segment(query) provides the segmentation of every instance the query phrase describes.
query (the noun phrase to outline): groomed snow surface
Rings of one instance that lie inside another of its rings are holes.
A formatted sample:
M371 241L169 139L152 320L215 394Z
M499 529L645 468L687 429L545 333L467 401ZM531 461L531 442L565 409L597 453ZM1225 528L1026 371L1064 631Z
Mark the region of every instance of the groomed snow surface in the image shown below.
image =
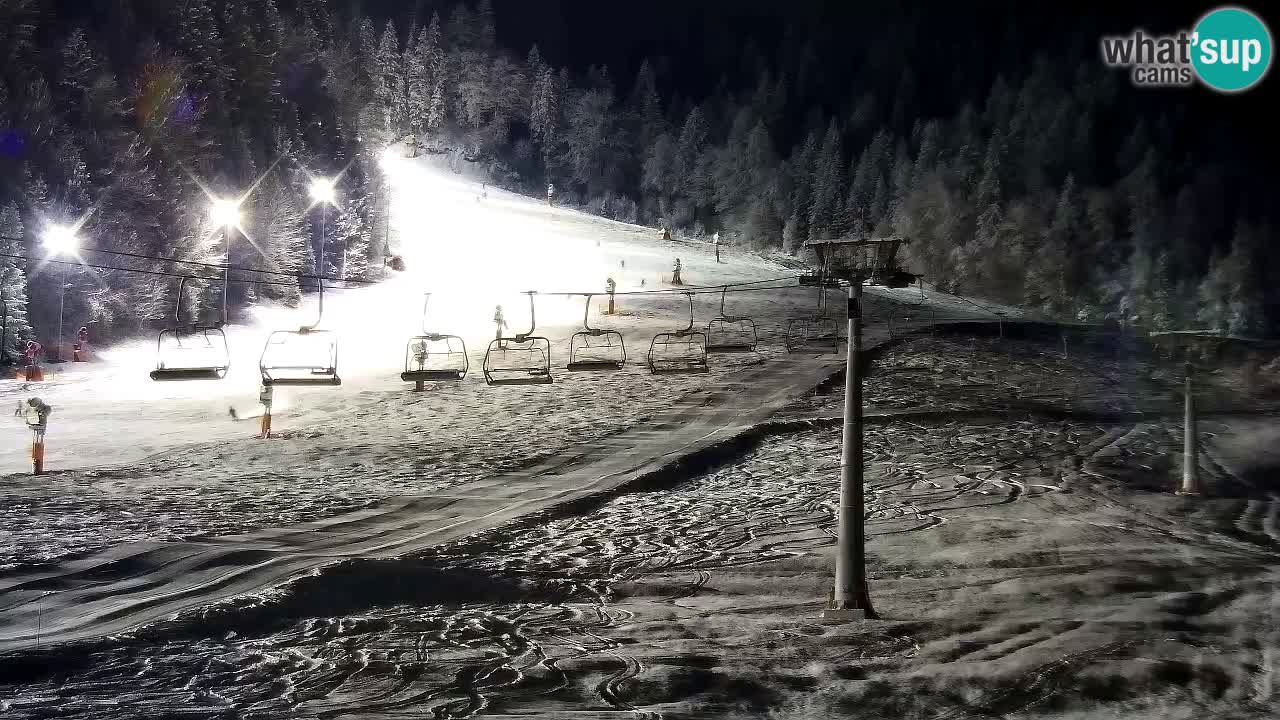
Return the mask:
M516 717L1273 717L1280 641L1275 590L1280 502L1275 491L1274 415L1216 417L1203 425L1204 498L1173 497L1181 435L1171 377L1114 353L1045 340L941 335L910 340L881 353L867 389L868 520L871 585L881 620L831 627L819 619L830 583L839 456L839 393L797 399L745 455L722 458L720 466L552 514L533 516L402 559L346 560L279 589L187 613L122 637L0 656L0 717ZM712 356L708 375L651 376L641 363L651 334L683 325L681 297L620 297L621 315L592 321L625 332L630 360L618 373L567 373L562 366L584 300L539 297L538 324L553 341L554 385L488 388L478 368L497 302L513 329L524 329L520 290L592 290L611 274L623 289L658 286L676 255L694 286L795 275L795 271L731 251L718 266L708 246L658 241L654 232L566 212L494 191L479 201L470 187L405 198L433 181L401 179L396 207L421 206L422 220L398 214L409 272L377 286L339 291L326 299L326 324L342 333L342 388L277 391L277 440L252 440L253 422L232 422L227 407L253 408L257 353L268 328L302 324L308 311L263 311L260 323L228 333L236 353L232 375L220 384L152 385L146 344L122 348L37 388L4 383L4 400L37 394L54 406L47 477L0 477L0 579L125 542L225 535L331 516L398 496L453 490L639 425L691 391L779 361L786 318L813 312L814 289L730 294L728 313L755 317L762 339L759 352ZM432 289L432 329L464 334L472 355L472 376L415 394L398 377L406 339L418 330L423 289ZM886 335L888 321L990 316L966 301L909 291L869 297L873 336ZM14 425L5 434L4 470L24 471L26 430ZM719 310L719 296L699 295L695 314L702 325ZM1252 399L1219 410L1266 410Z

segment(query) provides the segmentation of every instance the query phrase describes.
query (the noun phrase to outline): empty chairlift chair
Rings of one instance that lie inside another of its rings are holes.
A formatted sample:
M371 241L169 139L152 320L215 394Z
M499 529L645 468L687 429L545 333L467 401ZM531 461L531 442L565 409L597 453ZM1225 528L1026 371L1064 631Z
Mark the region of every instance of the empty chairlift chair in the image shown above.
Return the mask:
M589 314L592 295L587 293L583 323L584 329L574 334L570 340L570 357L567 369L571 371L600 370L615 370L623 368L627 357L623 336L617 331L590 327L589 322Z
M259 367L263 386L337 386L342 384L338 372L338 337L332 331L317 329L323 317L324 282L319 279L318 315L314 324L293 330L277 330L269 335L259 362Z
M182 319L182 307L187 276L180 279L173 327L162 330L157 338L157 358L155 367L149 375L153 381L221 380L226 377L230 363L229 348L223 328L225 321L225 292L222 318L219 323L203 325L195 322L184 326Z
M536 328L534 301L535 291L528 291L530 310L530 328L527 332L508 337L498 337L490 343L485 355L482 368L486 383L490 385L524 385L552 383L550 342L546 337L532 335Z
M839 332L840 321L828 315L827 289L831 287L840 287L838 283L817 276L814 283L818 286L817 312L812 316L794 318L788 321L785 336L785 347L789 353L837 353L841 339Z
M726 315L725 308L726 285L722 290L719 314L708 323L706 332L708 352L750 352L756 349L758 339L754 321L747 317Z
M432 332L427 329L427 309L431 293L426 293L423 308L423 334L411 338L406 345L404 367L401 377L404 382L415 382L415 389L421 391L425 382L458 381L464 379L469 369L469 359L464 341L459 336Z
M701 330L694 330L693 293L684 293L688 301L689 311L689 321L687 326L678 330L656 334L652 340L647 359L647 363L651 373L708 372L707 337Z

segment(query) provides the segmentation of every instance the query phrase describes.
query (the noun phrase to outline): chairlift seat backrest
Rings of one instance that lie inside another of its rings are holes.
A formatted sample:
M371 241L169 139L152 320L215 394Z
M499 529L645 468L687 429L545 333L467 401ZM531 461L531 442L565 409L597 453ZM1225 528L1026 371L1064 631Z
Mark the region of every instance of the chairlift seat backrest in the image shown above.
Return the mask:
M709 370L707 354L707 337L705 333L694 329L693 298L692 293L685 293L688 301L689 315L688 325L676 330L657 334L652 339L646 361L651 373L692 372L705 372Z
M589 323L589 317L592 294L586 294L583 322L583 329L575 333L570 339L570 356L567 369L571 371L590 370L616 370L624 367L627 359L624 337L618 331L592 327ZM603 340L594 343L592 339Z
M533 334L536 329L536 319L534 297L536 292L528 291L530 311L530 327L528 331L509 337L499 337L490 342L485 354L482 369L486 383L491 386L512 385L548 384L553 382L551 371L551 345L549 339Z

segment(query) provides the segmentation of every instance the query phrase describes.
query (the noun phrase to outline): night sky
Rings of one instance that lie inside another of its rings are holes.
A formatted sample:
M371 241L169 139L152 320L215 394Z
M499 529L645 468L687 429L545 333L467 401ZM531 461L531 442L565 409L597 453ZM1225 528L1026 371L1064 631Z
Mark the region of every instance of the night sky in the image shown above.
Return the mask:
M1126 34L1139 27L1156 33L1188 28L1203 14L1222 2L1067 2L1058 4L1018 2L889 2L882 0L651 0L635 3L600 0L494 0L499 42L521 57L535 41L548 61L581 72L594 63L608 65L620 92L626 93L640 63L648 57L657 69L663 94L697 102L713 92L723 78L732 89L751 86L755 79L740 68L744 47L751 42L768 58L782 41L787 28L814 42L823 71L831 76L827 110L834 111L850 102L860 88L841 78L854 72L860 48L874 41L901 48L902 58L925 70L919 78L925 99L937 100L928 110L942 116L955 112L957 78L950 74L958 56L980 55L986 71L965 80L983 91L967 99L980 103L997 73L1013 74L1041 51L1074 64L1099 61L1098 38L1104 34ZM1154 110L1192 109L1187 119L1210 131L1216 127L1257 139L1257 155L1274 157L1273 116L1265 109L1278 98L1275 78L1269 78L1252 91L1228 98L1204 89L1156 91L1124 87ZM364 10L406 18L415 8L449 7L452 3L417 0L362 0ZM1248 3L1249 8L1263 16L1273 30L1280 27L1280 11L1263 3ZM880 74L889 86L896 82L900 65L888 57ZM909 17L913 31L901 30ZM798 116L809 108L795 108Z

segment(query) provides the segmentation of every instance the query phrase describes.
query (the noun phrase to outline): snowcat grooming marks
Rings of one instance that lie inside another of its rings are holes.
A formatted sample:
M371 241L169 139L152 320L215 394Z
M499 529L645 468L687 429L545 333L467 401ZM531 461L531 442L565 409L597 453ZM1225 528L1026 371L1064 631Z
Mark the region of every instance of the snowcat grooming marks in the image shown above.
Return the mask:
M492 341L487 348L482 367L486 383L491 386L549 384L553 382L551 371L551 347L549 339L532 334L536 328L534 301L535 291L527 291L530 305L530 329L513 337L499 337Z
M618 331L593 328L589 325L589 316L592 294L587 294L583 322L584 330L575 333L570 339L570 358L566 370L573 371L600 370L618 370L623 368L627 357L623 337Z
M707 352L707 338L704 332L694 330L693 293L686 292L689 308L689 321L686 327L675 331L660 333L653 337L647 358L647 364L652 374L691 373L701 373L709 371Z
M409 339L406 345L402 381L416 383L416 390L422 390L423 382L447 382L463 380L469 370L469 359L464 341L459 336L432 332L427 329L427 311L431 293L425 293L423 308L422 334Z
M211 325L192 324L183 328L181 311L187 276L180 279L175 311L174 327L160 331L157 340L156 367L150 372L150 378L154 381L220 380L226 377L230 363L230 351L223 328L226 318L225 293L222 311L222 322Z
M722 290L719 314L708 322L706 333L708 352L751 352L756 349L758 338L754 321L750 318L725 314L725 297L727 293L727 285Z

